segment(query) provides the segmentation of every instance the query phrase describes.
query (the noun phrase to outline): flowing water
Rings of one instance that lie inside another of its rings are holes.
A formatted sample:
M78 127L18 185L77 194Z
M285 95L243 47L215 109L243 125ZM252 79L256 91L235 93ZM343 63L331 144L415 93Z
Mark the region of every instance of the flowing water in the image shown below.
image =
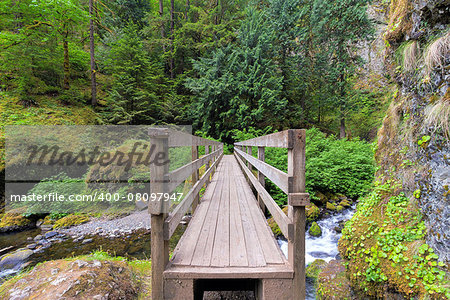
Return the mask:
M337 244L341 235L335 229L340 223L351 218L355 210L355 206L354 206L341 212L327 216L317 222L322 230L322 235L319 237L312 237L307 231L305 238L306 245L305 264L307 265L317 259L322 259L328 262L338 257L339 254ZM307 278L306 283L307 293L306 299L311 300L316 299L315 294L315 289L312 281ZM288 245L286 240L278 239L278 244L287 258Z

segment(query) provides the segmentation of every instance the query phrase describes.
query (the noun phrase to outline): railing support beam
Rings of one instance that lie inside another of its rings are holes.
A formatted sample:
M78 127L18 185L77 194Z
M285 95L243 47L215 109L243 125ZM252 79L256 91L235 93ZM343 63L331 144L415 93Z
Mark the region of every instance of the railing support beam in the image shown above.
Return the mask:
M305 227L306 223L305 206L293 206L289 205L289 215L294 225L292 238L289 240L288 247L288 259L294 270L293 287L293 295L292 299L305 299L306 295L305 278ZM305 193L305 130L289 130L289 143L293 147L288 150L288 172L289 176L292 176L292 181L289 185L289 193Z
M258 147L258 159L264 162L265 160L265 147ZM258 180L264 188L265 186L265 179L263 174L258 170L257 177L258 175ZM265 213L265 208L264 203L259 193L258 195L258 202L263 213Z
M163 272L169 260L169 252L168 241L164 240L164 223L167 215L168 203L164 201L149 201L149 212L151 215L151 248L152 270L152 299L157 300L163 300L164 296L164 289ZM165 193L168 185L167 178L169 167L169 163L159 164L152 163L150 166L150 193ZM150 134L150 144L154 147L156 155L160 155L167 159L169 158L168 153L168 141L169 135L167 130L163 129L155 129Z

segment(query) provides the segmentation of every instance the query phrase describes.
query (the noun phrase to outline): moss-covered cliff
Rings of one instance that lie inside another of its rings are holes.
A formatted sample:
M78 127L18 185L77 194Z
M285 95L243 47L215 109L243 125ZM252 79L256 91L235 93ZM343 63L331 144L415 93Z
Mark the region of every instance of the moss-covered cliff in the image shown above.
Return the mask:
M361 201L354 216L345 226L339 247L346 264L349 277L355 290L367 296L391 299L393 294L422 299L450 299L447 262L450 258L450 243L448 237L448 229L450 225L448 202L450 198L450 146L449 139L450 95L448 89L450 81L450 1L400 0L392 0L387 10L387 27L382 36L385 44L384 59L384 76L396 84L397 88L378 134L377 148L375 155L378 166L376 186L372 194Z

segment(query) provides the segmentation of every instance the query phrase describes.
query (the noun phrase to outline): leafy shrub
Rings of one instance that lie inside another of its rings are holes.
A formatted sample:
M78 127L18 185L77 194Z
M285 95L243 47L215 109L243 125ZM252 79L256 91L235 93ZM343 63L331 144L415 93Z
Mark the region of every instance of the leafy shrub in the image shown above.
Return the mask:
M369 143L357 139L353 140L337 139L333 136L327 137L315 127L306 131L306 189L312 196L314 191L337 193L341 193L351 197L358 197L362 195L369 189L374 175L375 169L373 154ZM287 171L287 149L273 148L266 148L265 157L265 161L276 168L285 172ZM236 142L271 133L273 128L269 127L263 130L257 130L253 128L244 131L234 130L233 137ZM269 180L266 180L266 187L276 202L280 205L286 204L287 198L285 194ZM257 150L255 146L252 150L253 155L256 156Z

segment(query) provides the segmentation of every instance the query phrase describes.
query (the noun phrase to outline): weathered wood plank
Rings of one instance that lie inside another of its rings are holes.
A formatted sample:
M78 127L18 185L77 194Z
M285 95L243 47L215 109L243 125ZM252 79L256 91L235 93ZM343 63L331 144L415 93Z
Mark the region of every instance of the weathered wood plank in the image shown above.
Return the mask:
M216 267L224 267L229 266L230 262L230 252L229 254L230 246L230 221L229 217L230 213L229 197L230 183L230 178L232 175L232 167L227 160L227 165L228 171L225 176L224 181L224 185L222 189L222 193L220 199L219 214L217 220L216 232L215 237L213 251L211 259L211 266Z
M235 143L235 145L240 146L248 146L267 147L290 148L293 146L289 144L288 138L288 134L289 130L285 130L287 131L283 131L251 139L248 140Z
M244 231L245 243L247 252L247 256L249 267L259 267L267 265L264 258L264 254L258 239L255 226L249 212L246 203L248 202L243 198L247 197L246 193L242 187L248 186L241 171L236 177L237 186L242 188L238 188L237 191L239 201L239 205L241 212L241 218Z
M168 193L172 192L175 188L183 182L197 170L202 166L211 162L214 158L219 156L222 150L216 150L216 151L201 157L169 173L169 186Z
M205 228L205 222L209 219L207 219L209 208L210 210L212 196L217 188L221 188L218 185L218 181L214 180L207 191L206 190L202 201L187 228L186 231L189 234L184 234L182 238L179 242L174 252L174 255L172 259L172 263L176 265L190 265L194 256L195 251L197 247L197 243L201 241L200 234L203 228Z
M242 222L241 210L239 205L239 201L237 192L238 186L237 175L231 179L230 192L230 242L231 240L230 249L230 266L248 266L247 250L246 247L243 227Z
M244 159L252 165L259 171L280 188L283 192L288 193L289 182L290 178L287 174L268 164L238 149L235 149L235 153L237 153Z
M283 258L284 255L282 253L276 242L272 232L269 227L264 216L259 208L255 198L249 186L245 186L243 189L246 195L242 200L246 202L243 203L248 207L248 211L251 217L256 229L257 236L267 264L283 264L286 262Z
M291 235L292 230L290 225L291 221L278 206L270 195L265 189L253 175L246 167L242 160L235 154L237 160L241 166L241 168L245 173L250 180L253 185L263 201L266 207L269 211L278 225L284 236L288 239Z
M257 151L258 158L259 160L264 162L265 160L265 147L258 147L258 153ZM263 187L265 187L265 178L263 174L258 170L257 176L258 180ZM263 212L265 212L265 208L264 203L258 193L258 202Z
M171 237L178 226L182 218L187 212L191 206L192 203L195 197L199 192L205 183L213 169L211 166L204 174L200 179L200 180L195 183L191 190L187 193L185 197L177 206L167 219L165 223L165 238L167 241ZM223 152L219 157L214 163L214 165L219 163L223 155Z
M168 139L168 146L171 147L194 146L217 145L223 145L220 142L207 139L192 135L186 132L172 128L168 127L169 128L161 128L158 127L154 128L149 128L147 133L151 136L156 136L167 135Z
M217 185L210 197L202 201L202 203L206 200L211 202L205 222L198 237L198 241L192 261L190 265L197 266L209 266L211 262L211 258L213 249L217 223L217 219L219 214L220 197L223 190L224 178L227 166L226 161L228 160L224 157L212 181L217 181ZM209 191L211 186L212 185L206 190Z
M232 279L247 278L285 278L289 279L293 277L293 272L289 265L275 265L271 266L257 267L252 268L246 267L234 267L222 268L182 266L170 266L164 273L164 278L171 279L224 279L228 278Z

